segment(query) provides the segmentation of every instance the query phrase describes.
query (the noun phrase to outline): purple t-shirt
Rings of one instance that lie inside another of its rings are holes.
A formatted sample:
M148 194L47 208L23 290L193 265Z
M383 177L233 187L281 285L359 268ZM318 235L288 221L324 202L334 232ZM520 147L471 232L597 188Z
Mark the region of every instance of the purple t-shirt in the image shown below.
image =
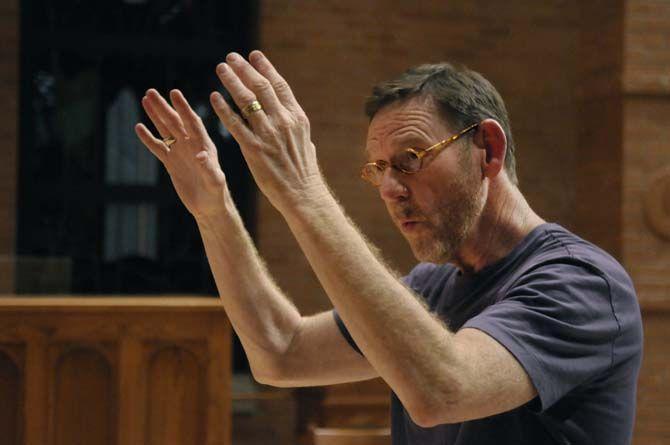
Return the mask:
M637 378L642 357L642 327L639 307L632 282L620 264L601 249L583 240L556 224L543 224L535 229L504 258L473 275L463 274L452 265L419 264L402 280L413 290L424 297L431 311L437 312L453 332L465 327L478 329L493 337L513 354L529 375L539 395L534 400L510 411L482 419L423 428L413 422L396 396L392 395L391 416L393 444L429 445L548 444L630 444L634 422ZM339 327L351 345L358 350L339 315L333 312Z

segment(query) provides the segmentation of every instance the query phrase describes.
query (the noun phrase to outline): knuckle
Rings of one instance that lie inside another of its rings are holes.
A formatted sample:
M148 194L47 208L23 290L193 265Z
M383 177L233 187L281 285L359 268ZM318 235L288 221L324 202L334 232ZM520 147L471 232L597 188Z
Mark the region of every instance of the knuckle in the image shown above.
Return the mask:
M291 89L288 83L282 79L283 80L279 80L274 83L274 88L276 92L281 93L290 93Z
M270 84L267 80L263 78L264 79L259 79L254 81L252 84L252 89L253 91L264 92L272 88Z
M247 149L254 151L260 151L262 150L262 146L259 142L255 141L253 142L249 142L247 145Z
M279 118L276 124L277 129L283 132L291 130L294 126L294 122L292 120L285 118L287 117L282 117L280 118Z
M309 119L305 113L301 112L297 114L296 119L298 123L302 126L309 128L310 127L310 123Z

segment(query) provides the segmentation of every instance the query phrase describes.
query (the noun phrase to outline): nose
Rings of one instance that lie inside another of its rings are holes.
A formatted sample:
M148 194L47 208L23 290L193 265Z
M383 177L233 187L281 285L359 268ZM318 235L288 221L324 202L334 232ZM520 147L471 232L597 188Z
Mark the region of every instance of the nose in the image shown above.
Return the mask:
M409 196L409 190L402 177L402 173L399 172L392 168L387 168L383 173L379 187L378 187L381 198L385 201L397 201L407 199Z

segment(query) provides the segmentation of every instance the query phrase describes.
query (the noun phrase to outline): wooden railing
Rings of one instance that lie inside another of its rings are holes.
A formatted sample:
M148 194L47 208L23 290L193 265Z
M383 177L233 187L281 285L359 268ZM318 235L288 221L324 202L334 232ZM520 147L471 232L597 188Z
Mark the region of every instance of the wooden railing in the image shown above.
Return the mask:
M97 297L85 298L34 298L0 297L0 440L3 445L184 445L188 444L229 445L231 433L231 405L230 326L218 298L128 298Z

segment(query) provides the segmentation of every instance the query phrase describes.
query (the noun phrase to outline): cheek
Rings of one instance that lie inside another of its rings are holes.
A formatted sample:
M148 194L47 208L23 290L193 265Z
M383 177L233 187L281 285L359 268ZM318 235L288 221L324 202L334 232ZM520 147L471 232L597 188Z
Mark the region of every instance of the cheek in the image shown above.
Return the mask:
M424 197L421 201L420 205L425 209L438 209L456 211L464 207L472 206L479 198L479 181L473 172L461 171L432 184L431 188L425 192Z
M440 183L434 184L423 184L419 187L414 188L410 200L412 207L426 217L430 219L431 215L436 210L441 207L443 202L448 199L447 190L444 185Z

